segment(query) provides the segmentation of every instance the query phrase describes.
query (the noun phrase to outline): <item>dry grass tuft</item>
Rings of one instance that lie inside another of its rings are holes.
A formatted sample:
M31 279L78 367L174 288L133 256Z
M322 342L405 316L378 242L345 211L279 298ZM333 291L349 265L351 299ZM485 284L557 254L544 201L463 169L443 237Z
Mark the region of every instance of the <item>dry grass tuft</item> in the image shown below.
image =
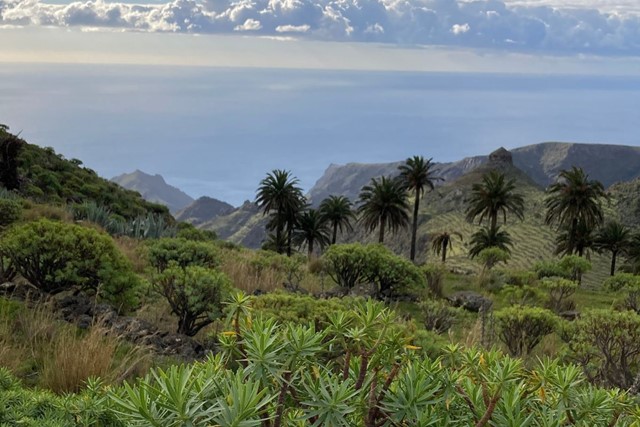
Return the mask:
M145 273L148 266L147 247L142 243L139 240L124 236L119 237L115 237L114 240L121 253L131 262L134 272L141 274Z
M29 383L48 388L59 393L80 391L89 377L99 376L109 383L118 383L125 379L142 374L150 368L150 353L139 347L131 346L99 322L87 331L81 331L77 327L58 320L48 304L38 303L29 308L23 306L14 312L0 314L0 365L7 367L18 376L27 379Z

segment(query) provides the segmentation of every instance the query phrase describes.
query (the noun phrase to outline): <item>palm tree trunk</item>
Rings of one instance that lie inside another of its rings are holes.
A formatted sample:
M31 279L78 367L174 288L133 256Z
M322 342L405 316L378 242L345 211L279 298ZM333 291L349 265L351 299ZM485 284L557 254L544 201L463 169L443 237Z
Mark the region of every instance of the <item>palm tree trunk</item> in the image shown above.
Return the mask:
M308 242L308 258L311 259L313 253L314 247L314 239L312 238L310 238Z
M491 231L494 233L497 227L497 212L491 214L490 223Z
M447 249L448 245L448 241L446 240L443 241L442 252L442 262L445 263L446 261Z
M383 217L380 218L379 237L379 243L384 243L385 222L385 218Z
M610 274L612 276L614 276L615 272L616 263L617 251L612 251L612 256Z
M287 256L289 256L290 257L292 253L292 235L293 227L291 226L288 227L287 246Z
M414 206L413 218L412 231L411 242L410 259L412 262L415 260L416 246L417 231L418 223L418 214L420 197L420 193L416 188L416 194Z
M332 245L336 243L337 238L338 222L334 222L333 225L333 232L332 241Z

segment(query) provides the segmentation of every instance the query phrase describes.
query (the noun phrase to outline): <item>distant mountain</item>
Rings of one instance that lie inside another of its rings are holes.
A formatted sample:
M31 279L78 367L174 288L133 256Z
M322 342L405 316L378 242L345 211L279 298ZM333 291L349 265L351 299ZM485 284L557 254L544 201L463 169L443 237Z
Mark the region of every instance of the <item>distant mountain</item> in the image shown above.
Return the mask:
M592 178L600 181L607 187L617 182L628 181L640 176L640 147L597 144L589 144L549 142L512 149L513 165L527 174L531 179L544 188L555 181L560 171L575 166L582 167ZM397 168L402 161L377 164L365 164L351 163L344 165L330 165L323 175L309 191L311 202L316 205L329 195L344 195L355 202L363 185L367 184L372 178L384 175L397 175ZM488 161L488 156L475 156L448 163L437 163L435 168L440 176L445 179L444 183L452 181Z
M117 176L110 180L127 189L139 192L145 200L167 206L172 213L175 213L194 202L193 198L177 188L168 184L161 175L151 175L136 169L134 172Z
M228 215L236 209L233 206L225 202L209 197L201 197L186 207L175 214L175 218L179 221L188 222L196 226L199 226L220 216Z

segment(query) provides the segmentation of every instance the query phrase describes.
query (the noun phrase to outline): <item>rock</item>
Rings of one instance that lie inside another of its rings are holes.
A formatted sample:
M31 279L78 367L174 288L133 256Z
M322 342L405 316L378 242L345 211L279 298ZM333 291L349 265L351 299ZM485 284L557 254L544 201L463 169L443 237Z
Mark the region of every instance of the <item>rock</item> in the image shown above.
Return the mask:
M559 313L559 316L567 320L571 321L575 320L580 317L580 313L578 311L574 310L568 310L570 311L566 311Z
M478 312L482 309L488 309L493 305L493 301L476 292L470 291L460 291L446 298L454 307L461 307L472 312Z
M259 288L257 289L255 289L252 294L254 295L252 296L258 296L266 294L266 292Z
M79 316L75 319L75 322L78 328L83 329L88 329L92 326L93 322L93 318L88 315L84 314Z
M81 294L77 295L67 295L56 300L54 304L56 309L66 321L75 322L82 316L92 316L92 303L90 299L84 295Z
M513 161L511 152L502 147L492 152L489 156L489 163L500 164L508 164L512 165Z
M301 287L297 284L290 283L286 282L283 282L283 287L287 292L299 294L304 295L308 295L309 293L307 290Z

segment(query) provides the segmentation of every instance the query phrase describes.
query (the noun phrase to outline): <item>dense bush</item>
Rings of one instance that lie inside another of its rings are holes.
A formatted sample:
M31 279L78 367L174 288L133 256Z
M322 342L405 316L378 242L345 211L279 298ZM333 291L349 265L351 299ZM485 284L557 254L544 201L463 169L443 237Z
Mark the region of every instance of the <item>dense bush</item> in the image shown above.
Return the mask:
M21 218L22 214L22 204L16 200L0 198L0 229L9 225L17 221Z
M499 336L501 340L506 346L512 356L524 356L530 354L533 349L539 344L544 337L554 332L558 324L558 319L551 311L537 307L521 306L512 306L500 310L495 313L495 318L497 323Z
M177 332L193 337L199 330L208 325L221 316L223 310L222 301L228 297L231 286L229 279L221 272L194 265L181 267L173 260L166 269L154 276L153 281L154 289L166 298L173 312L178 318L178 325Z
M397 256L381 244L371 245L356 244L332 245L323 256L329 274L338 285L345 288L351 288L357 285L368 283L375 284L379 295L388 295L403 289L412 287L419 288L425 288L425 277L419 268L405 258Z
M560 277L568 279L571 278L571 273L561 266L558 261L549 260L537 262L534 266L534 270L540 280L541 279L549 277Z
M460 308L451 307L447 302L440 300L436 301L426 300L419 304L423 319L423 323L426 329L440 334L448 331L459 319L463 314L463 310Z
M623 295L621 303L622 308L628 310L632 310L639 314L640 314L640 276L634 275L627 273L619 273L605 280L604 285L605 289L607 289L616 292L620 291Z
M209 268L213 268L219 265L220 259L219 251L216 246L210 243L189 240L182 238L162 238L164 239L153 240L148 243L148 253L150 265L154 267L157 272L161 272L169 266L170 262L175 262L178 266L183 267L194 265Z
M317 299L313 297L276 292L258 296L253 299L252 304L253 313L257 316L262 316L266 318L273 318L280 322L293 322L296 324L312 324L318 329L326 327L329 323L329 319L331 315L339 312L345 312L351 309L356 302L350 298L345 298Z
M627 389L633 385L635 377L640 373L640 315L632 311L614 311L605 309L589 310L582 314L578 320L565 323L561 331L561 337L568 344L570 360L582 366L587 377L594 382L610 387L618 387Z
M510 253L506 250L502 249L498 247L489 247L482 250L478 253L478 257L483 264L485 269L490 270L496 265L501 262L506 263L510 258Z
M564 425L631 426L636 421L633 412L638 409L629 396L618 390L604 390L588 386L578 367L561 365L554 361L544 361L530 370L525 369L522 362L499 353L449 346L438 359L426 358L418 347L406 344L409 337L388 330L395 315L383 307L370 302L356 307L351 317L339 312L332 317L330 328L318 330L313 326L279 325L274 321L240 315L235 328L224 336L222 353L204 362L155 371L151 376L113 391L111 397L117 416L128 425L190 426L332 426L341 427L364 426L430 426L441 427L454 425L547 427Z
M3 252L8 256L18 272L34 286L44 292L53 294L74 288L98 292L100 296L119 305L129 306L135 302L135 290L139 283L138 277L132 272L130 263L118 250L109 236L93 229L76 225L44 220L40 220L11 228L3 237L0 243Z
M183 238L187 240L209 242L217 240L217 235L214 231L208 230L202 230L197 228L191 224L184 222L180 222L177 226L177 231L176 238Z

